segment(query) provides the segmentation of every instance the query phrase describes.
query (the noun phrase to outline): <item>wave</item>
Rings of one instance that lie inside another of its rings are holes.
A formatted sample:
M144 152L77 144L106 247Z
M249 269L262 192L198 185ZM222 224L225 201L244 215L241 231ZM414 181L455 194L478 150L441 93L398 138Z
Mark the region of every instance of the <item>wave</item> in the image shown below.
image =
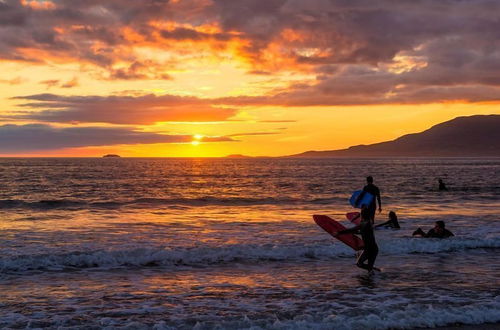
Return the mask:
M217 323L217 328L224 329L335 329L343 330L358 329L399 329L432 328L446 326L469 325L479 325L500 322L500 298L489 302L477 302L462 306L451 306L435 304L422 304L414 303L409 305L404 309L379 306L366 313L358 313L358 315L349 315L337 314L333 308L329 313L298 314L291 318L281 318L275 315L266 319L252 319L245 316L239 320L223 321ZM194 329L212 328L215 321L200 321L195 325ZM162 321L157 323L151 328L159 330L174 329L167 322ZM483 329L494 329L493 325Z
M337 329L341 330L360 329L399 329L434 328L448 326L455 328L464 325L474 326L478 329L497 329L500 321L500 297L457 303L455 297L446 295L435 302L411 300L405 305L378 301L376 293L353 297L348 307L355 306L346 310L343 305L334 300L327 302L309 301L301 302L302 308L294 310L293 313L281 313L276 305L266 304L270 311L252 314L251 306L246 305L247 310L239 308L238 316L233 312L222 313L222 309L233 304L220 303L220 308L211 308L209 312L198 314L184 312L190 304L189 300L182 303L184 307L176 309L175 317L167 316L173 307L154 307L147 304L140 305L140 301L123 307L116 303L106 309L98 305L81 307L77 305L67 308L55 318L57 307L45 312L31 313L9 313L0 320L1 328L29 328L33 327L54 328L89 328L169 330L178 329L297 329ZM197 307L209 302L210 298L203 301L196 300ZM291 297L279 303L284 304L290 303ZM135 298L131 293L125 296ZM297 298L301 298L300 293Z
M93 201L62 199L33 201L17 200L0 200L0 209L32 209L36 210L51 209L69 209L67 210L78 209L92 208L101 209L114 209L124 207L144 208L155 207L166 207L179 205L186 206L209 206L213 205L230 206L276 205L316 204L331 204L337 202L345 202L346 198L340 198L336 197L330 198L318 198L307 200L295 198L277 198L267 197L261 198L239 197L227 197L223 198L207 196L206 197L188 198L143 198L127 200L113 200L97 202Z
M235 244L216 247L204 246L192 248L166 248L158 247L115 250L78 251L61 254L39 254L0 258L0 273L15 273L29 271L61 271L77 269L94 268L110 269L128 267L207 267L214 265L237 263L274 262L278 261L287 262L314 260L325 260L343 257L352 257L354 252L345 245L337 243L333 244L316 243L314 244L291 244L287 245L257 244ZM445 240L433 239L403 238L379 242L381 255L395 255L419 253L432 253L451 252L472 249L500 248L500 238L474 239L454 238Z

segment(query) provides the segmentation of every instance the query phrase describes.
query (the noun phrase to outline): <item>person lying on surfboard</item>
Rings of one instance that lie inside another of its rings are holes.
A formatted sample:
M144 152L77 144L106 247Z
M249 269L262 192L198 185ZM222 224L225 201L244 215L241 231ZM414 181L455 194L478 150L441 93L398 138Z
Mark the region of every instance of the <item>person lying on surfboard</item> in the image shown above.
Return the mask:
M370 209L364 206L361 211L361 223L355 227L344 230L334 233L334 236L342 234L351 233L360 233L362 237L364 243L364 247L363 251L357 260L356 266L367 270L371 273L374 269L377 270L374 266L375 261L378 254L378 246L376 243L374 232L374 228L372 223Z
M402 228L400 227L396 213L394 211L390 211L388 215L389 219L389 220L383 223L374 226L374 228L384 227L387 228L398 229Z
M430 229L427 234L420 228L413 232L412 236L421 236L427 238L447 238L455 235L450 231L445 228L445 224L444 221L436 221L435 224L434 228Z

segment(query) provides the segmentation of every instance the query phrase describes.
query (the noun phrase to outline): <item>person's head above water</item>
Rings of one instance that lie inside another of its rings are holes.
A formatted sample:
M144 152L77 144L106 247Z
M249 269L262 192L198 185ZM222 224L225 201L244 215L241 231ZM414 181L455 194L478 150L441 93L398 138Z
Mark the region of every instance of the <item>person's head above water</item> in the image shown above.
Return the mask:
M445 224L444 221L439 220L441 221L436 221L435 223L436 227L440 227L438 228L443 229L445 228Z
M373 183L373 177L372 176L368 176L367 175L366 180L368 184Z
M394 211L390 211L388 215L389 219L389 221L385 223L390 227L396 229L400 229L401 227L398 221L398 219L396 214Z

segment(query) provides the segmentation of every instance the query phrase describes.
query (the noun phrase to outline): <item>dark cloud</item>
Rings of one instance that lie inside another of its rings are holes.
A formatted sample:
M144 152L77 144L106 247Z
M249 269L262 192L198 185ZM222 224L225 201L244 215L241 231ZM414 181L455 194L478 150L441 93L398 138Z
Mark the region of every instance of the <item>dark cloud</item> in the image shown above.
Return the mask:
M113 80L136 80L151 79L166 80L170 80L173 78L171 76L161 71L157 71L155 64L151 61L135 61L126 68L114 69L109 69L109 75L108 79Z
M193 29L183 28L176 28L172 30L161 30L160 34L164 39L183 40L209 40L211 39L219 41L226 41L230 40L233 36L228 33L210 33L200 32Z
M152 49L172 50L175 55L175 42L189 41L213 52L223 50L226 43L251 65L250 74L271 74L281 70L295 70L318 73L316 82L292 86L288 91L276 93L273 97L225 99L231 103L302 105L327 104L331 105L408 102L414 103L448 101L453 91L466 93L454 95L456 100L497 100L500 81L500 21L498 17L500 2L496 0L379 0L307 0L190 0L176 1L144 0L122 0L54 1L54 6L43 9L22 5L20 1L6 0L0 2L0 58L40 62L60 58L70 61L89 62L106 69L105 79L172 79L160 68L166 64L140 58L132 49L141 43ZM70 111L84 118L89 115L93 120L105 116L94 113L92 106L69 104L67 112L44 111L41 120L58 120ZM213 31L200 29L204 24L219 27ZM182 48L183 55L200 50ZM202 102L207 112L210 104ZM133 39L125 31L133 31ZM42 59L40 52L48 57Z
M238 142L229 136L205 136L198 140L198 141L203 142Z
M500 70L488 70L498 64L490 57L475 58L460 64L447 62L440 64L432 62L426 62L423 67L411 69L405 72L396 73L387 68L378 68L366 65L345 65L339 70L335 70L330 75L328 67L325 74L320 74L316 82L307 84L301 83L290 86L287 90L278 92L268 96L247 97L246 96L222 98L216 101L223 104L242 106L247 105L271 105L294 106L393 104L405 103L416 104L451 101L479 102L484 101L500 101L500 78L497 74ZM442 52L450 52L444 48ZM485 66L484 61L490 64ZM435 49L436 54L440 53Z
M95 96L63 96L52 94L40 94L13 98L19 100L36 101L20 105L32 109L44 109L40 111L18 112L11 117L17 119L67 123L78 122L97 122L117 124L150 124L168 121L191 122L224 121L236 114L234 109L215 107L211 105L209 101L193 97L186 97L170 95L157 96L153 95L133 96L111 96L107 97Z
M129 128L78 127L58 128L47 125L40 124L14 125L9 124L0 126L0 152L7 153L11 153L31 151L93 146L100 146L138 144L167 143L180 143L192 141L192 136L188 135L167 135L135 131Z
M299 61L313 64L322 63L366 63L375 64L391 60L399 51L412 50L417 46L436 39L446 40L455 36L461 36L471 43L476 39L495 41L500 25L496 14L500 9L500 3L495 0L454 0L446 1L424 0L379 1L365 0L352 1L338 0L238 0L219 0L209 1L195 0L173 1L94 0L82 2L67 0L57 1L51 10L39 10L21 5L19 1L9 0L2 2L0 12L1 36L8 36L14 26L17 32L9 41L3 41L4 56L12 57L21 45L56 51L65 51L71 55L104 65L114 62L113 46L132 44L123 36L123 28L130 28L146 40L155 41L155 35L174 40L194 40L215 39L224 42L236 36L248 41L244 47L245 54L258 61L271 43L279 43L285 55L294 57ZM200 25L204 23L218 23L224 32L210 33L197 31L192 28L182 27L182 24ZM169 30L149 24L154 20L178 22L181 26ZM289 38L283 33L290 29L297 33L297 38ZM303 55L303 49L316 49L318 54ZM90 51L88 46L100 41L100 46ZM61 33L57 28L65 29Z
M232 137L249 136L255 136L268 135L272 135L281 134L278 132L249 132L247 133L237 133L228 135L228 137Z
M153 36L160 29L150 24L154 21L170 20L175 21L177 16L187 21L192 13L204 7L195 0L182 1L190 3L191 7L179 4L172 6L170 1L148 0L138 2L131 0L109 0L105 1L91 0L80 2L65 0L40 2L28 1L24 5L18 0L5 0L0 3L0 58L22 61L42 62L59 59L65 61L87 61L108 70L112 70L115 63L135 63L141 60L131 50L137 40L128 40L123 31L127 27L143 38L145 42L157 42ZM158 48L165 48L165 45L157 44Z

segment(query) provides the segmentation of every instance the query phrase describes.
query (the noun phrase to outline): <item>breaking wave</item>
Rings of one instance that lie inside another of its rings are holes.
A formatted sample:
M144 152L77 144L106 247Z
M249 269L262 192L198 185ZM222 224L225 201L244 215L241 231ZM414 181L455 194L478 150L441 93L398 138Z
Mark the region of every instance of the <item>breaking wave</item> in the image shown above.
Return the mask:
M307 200L292 198L274 198L270 197L264 198L236 197L218 198L219 197L205 196L207 197L189 198L143 198L128 200L113 200L97 202L93 202L82 200L73 200L69 199L51 200L28 201L22 200L0 200L0 209L31 209L35 210L52 209L63 209L68 210L94 208L97 209L114 209L123 207L144 208L149 208L166 207L179 205L186 206L209 206L213 205L228 206L276 205L299 204L329 204L337 202L344 202L346 198L333 197L331 198L318 198Z
M166 248L158 247L111 250L78 251L61 254L39 254L0 258L0 273L15 273L27 271L61 271L74 269L97 268L110 269L128 267L177 267L181 266L208 267L219 264L238 263L274 262L278 261L287 262L294 262L318 259L325 260L343 257L352 257L354 253L351 249L340 243L330 244L317 243L308 245L302 244L277 245L267 244L238 244L219 246L203 246L191 248ZM500 238L478 239L456 238L443 240L435 239L402 238L391 240L379 241L380 255L396 255L420 253L437 253L458 251L472 249L483 249L500 248Z

